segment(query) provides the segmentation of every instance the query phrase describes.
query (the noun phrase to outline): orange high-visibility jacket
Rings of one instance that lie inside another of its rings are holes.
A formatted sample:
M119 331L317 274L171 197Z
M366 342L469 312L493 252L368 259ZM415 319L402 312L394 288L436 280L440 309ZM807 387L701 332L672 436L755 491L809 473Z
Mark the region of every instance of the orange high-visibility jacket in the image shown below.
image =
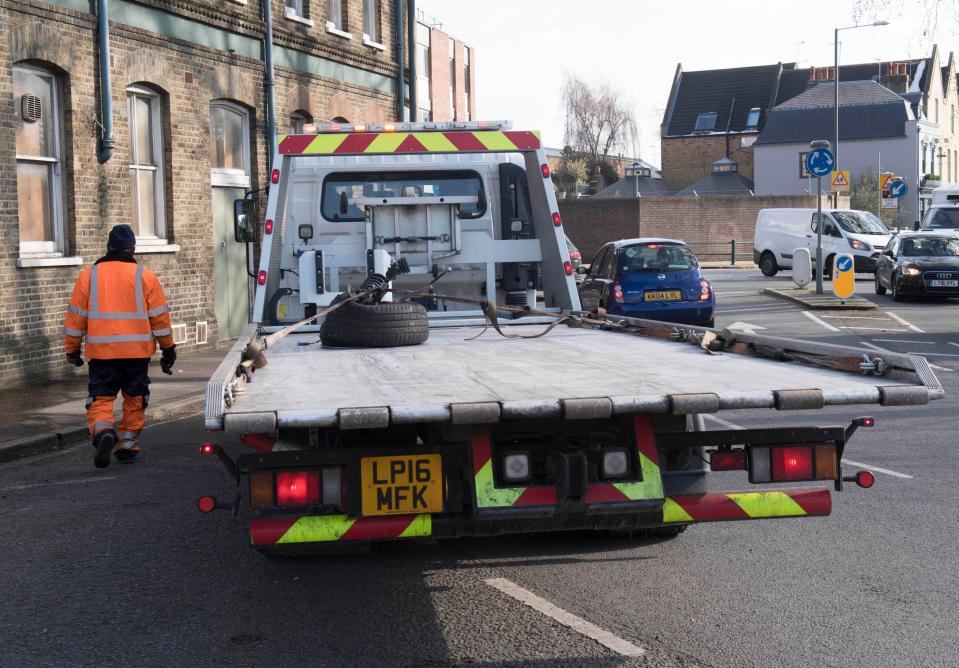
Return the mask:
M81 338L86 337L86 355L92 359L119 359L150 358L156 350L156 339L164 349L173 346L173 340L169 310L160 282L152 272L132 262L104 261L82 270L75 284L64 325L65 349L68 354L80 351Z

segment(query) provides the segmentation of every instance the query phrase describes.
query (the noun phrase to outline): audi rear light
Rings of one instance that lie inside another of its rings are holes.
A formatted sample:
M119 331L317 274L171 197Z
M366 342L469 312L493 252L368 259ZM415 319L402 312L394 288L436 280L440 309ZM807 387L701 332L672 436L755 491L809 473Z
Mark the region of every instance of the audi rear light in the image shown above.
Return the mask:
M320 482L319 473L315 471L283 471L275 473L276 491L276 506L296 506L311 505L319 503L320 497Z
M809 480L814 478L813 448L808 446L799 446L797 447L789 447L773 448L772 453L772 478L776 481L794 481Z
M622 288L619 284L614 284L612 293L614 301L617 303L622 304L624 303L624 296Z
M573 275L573 269L572 264L570 261L566 261L565 263L564 261L564 270L567 276L569 276Z
M746 457L746 450L742 449L738 450L718 450L710 453L710 466L712 471L723 471L746 470L747 466Z
M273 473L270 471L251 471L249 476L250 504L252 508L267 508L274 506L274 488Z

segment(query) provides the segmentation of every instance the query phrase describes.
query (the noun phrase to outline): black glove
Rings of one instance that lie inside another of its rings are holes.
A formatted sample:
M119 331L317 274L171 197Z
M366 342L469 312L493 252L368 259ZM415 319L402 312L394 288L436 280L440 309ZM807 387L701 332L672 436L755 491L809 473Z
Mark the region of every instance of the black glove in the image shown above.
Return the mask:
M72 353L67 353L66 358L68 362L78 367L84 366L84 361L82 357L80 351Z
M160 364L162 372L168 375L172 375L172 367L173 367L177 357L175 350L175 345L161 350L162 354Z

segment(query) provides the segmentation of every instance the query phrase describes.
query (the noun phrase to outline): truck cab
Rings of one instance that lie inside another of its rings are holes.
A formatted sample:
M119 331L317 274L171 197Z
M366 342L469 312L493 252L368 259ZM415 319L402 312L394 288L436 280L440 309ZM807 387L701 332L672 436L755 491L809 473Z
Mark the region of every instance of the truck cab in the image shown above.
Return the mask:
M916 228L924 231L941 230L954 230L959 234L959 186L951 185L945 185L935 188L932 192L932 200L930 208L926 211L920 225Z

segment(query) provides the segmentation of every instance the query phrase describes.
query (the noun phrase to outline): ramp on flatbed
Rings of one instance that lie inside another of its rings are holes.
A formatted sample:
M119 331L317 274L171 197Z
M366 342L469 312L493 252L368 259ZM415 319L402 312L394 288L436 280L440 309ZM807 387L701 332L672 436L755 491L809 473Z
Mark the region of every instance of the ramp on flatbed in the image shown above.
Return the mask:
M432 329L428 343L413 347L373 349L344 349L322 348L315 333L291 334L267 351L269 362L227 407L217 401L216 393L226 378L211 381L207 404L207 428L262 432L278 427L337 426L342 428L431 421L488 422L521 417L599 417L622 413L691 413L743 408L782 407L788 396L796 408L817 408L823 405L924 403L943 394L925 359L900 356L912 371L878 377L727 352L712 356L696 346L667 340L592 329L559 327L537 339L505 339L491 330L476 340L477 328ZM237 364L239 344L220 367L230 374ZM510 326L509 333L526 334L542 332L542 326ZM840 348L854 357L860 350Z

